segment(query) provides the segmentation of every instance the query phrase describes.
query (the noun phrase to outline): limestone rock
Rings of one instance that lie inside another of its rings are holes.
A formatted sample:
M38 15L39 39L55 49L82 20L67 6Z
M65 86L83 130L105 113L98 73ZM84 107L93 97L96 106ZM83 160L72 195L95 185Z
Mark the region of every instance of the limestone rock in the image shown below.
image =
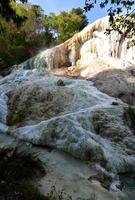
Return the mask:
M85 28L79 33L75 34L72 38L61 44L55 47L43 51L36 56L23 63L19 66L23 67L25 69L29 69L38 68L38 70L43 71L48 68L54 73L58 75L65 75L77 77L83 77L92 80L99 89L104 92L112 96L117 97L121 99L125 102L129 104L135 105L135 67L135 47L128 48L128 39L122 39L120 34L113 30L110 35L105 34L106 29L109 28L108 17L104 17L89 25ZM70 69L72 65L72 70Z
M14 138L36 145L41 146L44 148L48 147L52 149L69 154L80 160L86 161L92 165L98 166L100 176L98 175L101 183L109 179L106 184L107 189L117 174L135 172L135 141L134 118L125 113L129 106L118 99L120 98L127 103L135 105L135 93L134 89L135 85L135 46L127 50L127 40L122 41L119 34L113 32L108 36L103 34L108 26L108 18L103 18L90 25L67 41L60 45L44 51L20 65L15 67L16 69L9 76L0 79L0 134L0 140L8 132L13 138L9 138L9 145L0 142L0 151L3 151L4 148L14 150ZM60 78L50 75L50 71L59 75L64 75L82 77L92 80L93 82L80 79L75 80L61 77ZM92 84L95 83L96 87ZM97 89L98 87L102 92Z
M22 64L25 68L45 67L46 66L49 68L56 68L67 67L73 65L79 65L83 68L88 66L88 64L90 69L90 66L91 62L97 59L101 59L101 61L109 65L111 65L111 67L118 68L124 67L127 63L127 62L134 63L135 65L135 47L127 48L128 42L128 40L121 40L121 35L114 31L109 35L104 34L107 28L109 28L108 17L107 17L100 19L84 28L81 32L74 35L73 37L62 44L50 49L46 50L42 52L32 59L29 60L29 61ZM84 71L83 74L85 73Z
M111 96L122 99L125 102L131 105L135 105L135 77L132 72L133 68L134 67L124 70L120 69L116 69L106 70L99 73L93 77L90 78L90 80L92 80L97 88Z
M10 134L20 139L34 144L58 149L68 153L77 158L99 164L103 167L116 173L133 171L135 164L135 154L134 149L131 148L131 140L134 146L134 140L132 140L134 136L132 131L126 122L123 117L127 105L122 102L99 91L95 88L91 82L83 80L75 80L64 78L59 79L59 78L46 75L47 76L40 76L33 72L33 75L29 76L27 73L20 86L18 85L8 93L8 119L9 125L14 125L11 129ZM60 79L64 84L62 87L57 84ZM113 102L117 102L117 104L113 104ZM30 77L35 77L34 80Z
M0 134L2 133L6 133L8 131L7 122L8 106L7 108L8 96L7 94L11 91L17 88L18 86L23 84L28 81L28 77L29 79L29 80L34 78L33 75L36 74L38 78L38 73L37 75L36 70L34 74L32 70L22 70L20 69L5 77L0 79Z

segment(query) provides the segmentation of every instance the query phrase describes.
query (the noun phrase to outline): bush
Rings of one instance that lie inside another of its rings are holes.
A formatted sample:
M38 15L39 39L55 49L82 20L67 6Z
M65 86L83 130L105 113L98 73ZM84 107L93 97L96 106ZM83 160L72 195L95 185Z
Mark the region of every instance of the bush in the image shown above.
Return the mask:
M12 53L6 52L2 52L4 53L0 53L0 57L2 64L1 66L0 64L0 67L1 69L7 67L12 66L14 63L14 57L10 54Z

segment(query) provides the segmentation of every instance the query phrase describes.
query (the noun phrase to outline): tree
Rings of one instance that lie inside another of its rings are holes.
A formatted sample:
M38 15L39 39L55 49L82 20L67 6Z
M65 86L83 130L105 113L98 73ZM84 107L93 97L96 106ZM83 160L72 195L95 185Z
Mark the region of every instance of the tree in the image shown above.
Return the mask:
M55 45L60 43L68 39L81 30L86 26L88 22L86 16L81 8L77 8L73 9L69 12L62 12L58 15L55 15L55 13L50 13L49 15L45 15L41 7L37 5L30 4L25 1L5 0L0 0L0 14L1 12L0 21L0 68L6 70L11 66L18 63L22 62L30 57L35 55L42 48L47 48L51 46L51 45Z
M108 8L108 13L109 17L110 27L107 31L108 34L112 31L114 30L119 32L121 36L121 41L122 41L126 38L130 39L129 40L128 48L129 47L132 45L135 45L135 10L134 5L135 7L135 1L133 0L99 0L101 1L93 0L85 0L85 8L83 8L87 11L90 11L97 3L99 4L101 8L105 8L109 5L111 5L109 9Z
M12 17L4 17L0 16L0 67L1 71L2 69L7 70L11 66L18 63L22 62L35 54L44 43L44 37L45 37L41 31L41 18L43 14L43 11L40 6L36 5L17 3L13 1L12 1L10 5L13 9L15 11L16 15L20 17L25 16L26 18L25 20L20 23L22 24L17 24Z
M16 0L0 0L0 15L7 20L13 19L11 20L15 21L13 22L17 24L17 26L20 26L21 24L26 18L25 14L23 12L25 11L24 7L20 4L20 7L17 6L16 8ZM28 1L26 0L20 0L21 3L25 3Z
M44 42L45 46L50 46L52 44L53 38L53 34L51 30L52 30L49 17L47 15L43 15L45 16L42 16L41 20L42 28L42 35L44 39Z
M76 33L82 30L88 23L88 21L86 15L84 14L84 10L80 8L75 8L68 12L63 11L58 15L57 16L53 13L50 13L50 15L48 17L49 24L51 32L54 34L55 38L57 41L57 43L59 43L63 42L71 37Z
M88 23L88 21L83 9L79 8L74 8L69 12L62 11L59 15L54 14L56 13L51 13L47 16L48 15L44 15L42 18L42 25L43 25L46 36L50 39L50 42L53 41L53 43L58 44L62 42L63 42L71 37L76 33L82 30Z
M86 12L81 8L79 7L77 8L73 8L70 13L71 15L75 14L79 16L82 20L79 28L81 31L86 25L87 27L88 21L87 17L84 13Z

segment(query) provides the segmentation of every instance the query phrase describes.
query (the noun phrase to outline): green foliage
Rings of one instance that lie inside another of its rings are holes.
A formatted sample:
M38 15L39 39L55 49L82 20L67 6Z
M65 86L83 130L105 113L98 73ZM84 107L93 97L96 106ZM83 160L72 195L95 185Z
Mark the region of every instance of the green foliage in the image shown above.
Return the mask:
M86 16L81 8L75 8L68 12L61 12L58 16L51 12L49 15L45 15L42 9L39 5L23 4L26 0L23 1L5 0L3 4L3 0L0 0L0 11L1 15L0 20L0 71L4 70L3 74L7 74L8 68L15 64L21 63L30 57L38 53L39 49L46 48L50 47L50 46L58 44L68 39L81 30L86 26L88 22Z
M101 1L93 0L85 0L85 10L88 11L92 9L93 7L94 9L95 4L99 3L100 7L103 8L109 4L112 4L113 7L114 4L115 8L114 10L112 7L110 9L113 9L114 14L120 14L118 13L122 12L122 8L124 8L128 10L130 10L134 4L135 3L134 0L127 0L129 1L125 0L99 0Z
M111 6L110 7L108 10L109 19L111 28L107 30L107 33L110 34L110 32L114 30L119 32L121 35L121 41L123 38L127 38L131 39L129 41L128 47L135 45L135 37L134 39L135 33L135 10L134 5L135 7L135 1L133 0L99 0L101 1L93 0L85 0L85 8L83 8L87 11L89 11L93 8L94 8L96 4L99 4L101 8L106 8L107 6Z
M42 23L44 27L45 33L49 33L48 32L52 33L54 38L53 38L56 43L57 44L58 44L68 39L74 35L76 33L82 30L88 23L88 21L86 15L84 14L84 10L80 8L75 8L68 12L63 11L58 15L56 17L55 13L50 13L48 16L46 15L42 17Z
M1 66L4 68L7 64L9 66L14 64L14 59L12 55L8 52L2 52L0 55L1 61L0 59L1 62Z
M79 30L82 30L86 25L87 27L88 21L88 20L85 14L84 15L84 10L79 7L77 8L73 8L70 13L72 14L70 15L76 15L80 17L81 19L81 23L79 25Z
M50 20L52 29L54 29L54 31L57 35L57 37L56 37L58 42L62 42L68 39L74 35L76 33L82 30L88 23L86 16L84 13L84 10L80 8L73 8L69 13L64 11L63 11L57 16L53 15L53 18L51 13Z
M20 26L22 23L26 18L25 13L26 15L26 10L24 6L23 7L22 3L27 2L27 0L20 0L21 3L20 2L18 6L16 6L16 0L0 0L0 15L7 20L8 20L12 19L17 26Z
M17 14L23 16L25 15L27 19L18 27L12 18L7 20L8 19L0 17L0 71L4 70L3 74L7 74L8 68L15 64L21 63L22 62L32 56L33 52L36 52L36 48L37 50L39 46L40 48L42 43L43 45L44 38L42 34L38 34L37 30L39 30L38 20L39 22L42 15L42 9L38 6L34 5L30 6L21 4L15 4L15 2L13 2L12 6L15 6Z

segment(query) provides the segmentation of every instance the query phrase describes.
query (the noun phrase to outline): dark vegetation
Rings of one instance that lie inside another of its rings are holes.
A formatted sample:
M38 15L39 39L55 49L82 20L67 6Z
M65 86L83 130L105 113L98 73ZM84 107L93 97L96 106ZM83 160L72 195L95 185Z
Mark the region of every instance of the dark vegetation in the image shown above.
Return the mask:
M9 21L11 17L13 21L17 26L20 26L22 22L26 19L26 17L22 15L21 17L21 15L17 15L15 10L13 8L15 1L11 1L11 4L9 0L0 0L0 15L8 21ZM20 2L25 3L27 3L27 0L20 0Z
M6 75L8 71L12 65L20 63L33 56L41 50L52 46L61 43L71 37L77 32L81 30L86 26L88 22L85 14L83 9L79 8L75 8L68 12L62 11L59 15L55 15L55 13L51 13L48 15L45 14L42 8L38 5L33 5L27 2L27 0L22 1L8 0L0 0L0 70Z
M107 9L109 17L110 25L111 26L110 29L108 29L106 33L109 34L110 34L111 31L115 30L119 32L121 36L120 40L122 41L126 38L130 39L129 40L129 47L133 45L135 45L135 37L134 39L135 31L135 1L133 0L94 0L85 0L85 8L83 8L87 11L89 11L94 8L97 3L102 9L105 8Z
M40 160L37 159L36 156L29 154L18 153L15 151L10 154L6 152L1 153L0 156L1 160L0 161L0 199L10 199L17 200L15 199L22 200L45 200L46 198L42 195L41 195L39 191L36 187L32 182L32 180L36 180L37 179L43 175L45 175L45 171L43 166Z
M77 32L81 31L88 23L86 16L83 9L79 8L74 8L69 12L62 11L59 15L52 13L46 15L43 10L39 5L33 5L28 2L28 0L18 0L20 1L12 0L0 0L0 74L5 75L10 72L10 68L12 65L20 63L29 58L33 56L41 50L63 42L73 36ZM108 12L110 17L110 21L111 29L107 30L108 35L112 30L117 30L121 35L121 39L122 41L125 37L130 39L130 45L135 43L133 37L135 33L135 11L133 8L135 4L134 0L123 1L125 0L103 0L99 1L93 0L85 0L85 10L89 11L96 5L94 4L99 4L101 8L109 7ZM125 12L126 10L126 14L120 15L124 9ZM114 17L118 14L117 18Z

